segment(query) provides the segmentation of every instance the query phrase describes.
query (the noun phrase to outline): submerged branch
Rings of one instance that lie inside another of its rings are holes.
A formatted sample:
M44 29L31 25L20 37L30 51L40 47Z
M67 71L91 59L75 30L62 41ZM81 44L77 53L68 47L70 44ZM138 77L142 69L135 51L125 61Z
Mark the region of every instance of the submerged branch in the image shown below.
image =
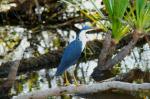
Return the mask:
M84 85L74 86L74 85L63 87L57 87L44 90L41 90L33 92L28 93L23 95L18 95L20 96L13 97L13 99L44 99L49 97L47 96L56 96L64 94L83 94L94 93L101 92L109 90L113 90L112 91L114 90L112 89L125 91L129 92L132 91L136 92L143 91L143 93L146 89L147 92L150 91L150 83L144 83L140 84L130 83L115 81L113 81L111 82L96 83L94 84L88 85Z

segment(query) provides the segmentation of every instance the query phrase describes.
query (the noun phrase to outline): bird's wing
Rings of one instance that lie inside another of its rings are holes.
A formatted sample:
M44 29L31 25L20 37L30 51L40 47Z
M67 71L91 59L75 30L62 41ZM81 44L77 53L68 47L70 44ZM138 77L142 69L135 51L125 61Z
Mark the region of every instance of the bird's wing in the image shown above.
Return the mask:
M82 42L78 40L75 40L69 44L66 48L62 57L61 64L72 65L74 64L74 61L78 60L78 59L80 56L82 49Z
M66 48L62 57L61 62L58 68L57 69L56 75L58 75L59 73L59 75L64 72L67 68L76 63L76 62L79 58L81 54L82 50L82 42L78 40L75 40L69 44Z

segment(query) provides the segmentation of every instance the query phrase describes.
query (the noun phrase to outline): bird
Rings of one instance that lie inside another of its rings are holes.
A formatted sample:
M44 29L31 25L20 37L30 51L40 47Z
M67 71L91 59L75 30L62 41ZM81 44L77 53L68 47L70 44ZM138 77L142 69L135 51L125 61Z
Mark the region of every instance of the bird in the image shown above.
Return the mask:
M86 32L91 30L92 29L91 27L86 25L87 26L85 26L81 29L79 33L78 32L75 40L74 40L69 44L68 45L65 49L62 56L60 63L58 66L57 71L56 70L55 76L59 76L63 74L69 67L77 63L78 59L80 58L81 54L83 51L85 47L87 39L86 38Z

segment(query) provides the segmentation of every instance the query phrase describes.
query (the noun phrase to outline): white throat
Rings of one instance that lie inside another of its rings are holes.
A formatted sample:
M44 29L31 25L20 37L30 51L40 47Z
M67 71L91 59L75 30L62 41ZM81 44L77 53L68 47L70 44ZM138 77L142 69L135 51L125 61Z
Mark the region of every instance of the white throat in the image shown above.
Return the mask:
M86 32L88 31L84 30L82 31L81 31L79 35L79 39L82 43L82 52L84 50L87 40L86 36Z

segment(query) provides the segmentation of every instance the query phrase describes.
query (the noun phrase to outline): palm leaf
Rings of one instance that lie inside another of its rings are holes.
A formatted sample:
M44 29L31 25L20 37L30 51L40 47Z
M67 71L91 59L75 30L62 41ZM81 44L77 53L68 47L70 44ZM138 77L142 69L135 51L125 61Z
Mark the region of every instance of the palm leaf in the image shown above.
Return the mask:
M137 18L141 18L140 17L142 14L144 8L145 2L147 0L136 0L136 12Z
M114 0L114 4L113 11L115 13L113 13L115 17L120 18L122 18L123 17L126 10L128 4L128 0Z
M136 29L142 33L142 32L147 33L147 28L150 27L150 3L146 0L136 0L136 20L137 18L136 22L137 20L136 25Z
M127 7L129 3L129 0L103 0L104 3L107 11L109 15L109 17L112 23L112 37L117 41L122 38L123 32L120 31L122 31L124 26L123 25L121 21L119 20L122 20L123 17Z
M104 3L107 11L108 11L109 17L112 18L113 12L113 1L115 0L103 0Z

